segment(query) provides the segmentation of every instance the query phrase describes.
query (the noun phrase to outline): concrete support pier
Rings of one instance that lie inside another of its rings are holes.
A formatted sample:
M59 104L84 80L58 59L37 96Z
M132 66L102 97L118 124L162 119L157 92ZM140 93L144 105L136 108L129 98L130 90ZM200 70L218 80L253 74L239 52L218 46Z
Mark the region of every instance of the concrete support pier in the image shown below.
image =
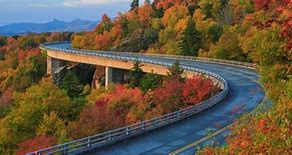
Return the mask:
M110 67L106 67L105 70L105 87L106 87L111 83L115 83L124 84L127 79L127 71L123 69L114 68Z
M105 70L105 87L108 87L109 84L113 82L113 68L109 67L106 67Z
M104 79L105 81L104 77L105 79L105 73L106 67L102 66L96 65L96 67L92 82L92 88L101 88L99 87L104 86L105 82Z
M61 60L54 58L53 58L49 56L47 58L47 74L49 75L53 75L54 72L59 68L65 65L65 62Z

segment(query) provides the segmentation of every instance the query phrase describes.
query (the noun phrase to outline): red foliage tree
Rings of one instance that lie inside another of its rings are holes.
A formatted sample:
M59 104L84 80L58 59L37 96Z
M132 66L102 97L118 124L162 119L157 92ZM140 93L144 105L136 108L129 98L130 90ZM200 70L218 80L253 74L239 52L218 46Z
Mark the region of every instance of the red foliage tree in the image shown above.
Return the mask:
M214 90L214 86L212 80L208 79L202 79L204 78L197 76L192 77L194 78L188 79L187 78L186 82L183 87L183 94L184 102L190 105L193 105L199 103L204 100L208 98Z
M40 49L38 48L33 49L25 50L19 49L17 53L18 57L18 60L22 60L26 58L31 56L35 56L40 54Z
M13 89L11 88L9 88L5 90L0 98L0 108L2 108L8 106L10 103L11 105L13 94Z
M139 88L135 88L131 89L132 88L126 88L125 86L121 85L117 85L114 92L108 94L106 97L109 103L109 110L110 110L112 114L116 115L116 116L121 118L123 121L124 123L126 120L126 116L130 110L132 106L138 105L143 100L143 96L141 91Z
M98 100L94 106L89 106L84 108L84 109L80 115L80 120L76 123L72 125L70 133L69 133L71 138L76 139L88 136L102 132L107 131L116 127L121 126L119 119L119 117L115 117L107 110L108 102L104 100Z
M54 137L41 136L37 136L35 137L27 140L18 144L18 148L19 148L17 152L18 155L25 155L27 153L32 152L45 148L50 147L57 144L57 139Z
M264 9L264 10L268 9L270 2L270 0L254 0L255 5L256 9L261 10L259 9Z
M167 113L175 111L180 109L180 108L185 106L185 104L183 102L183 97L182 93L183 91L182 89L184 84L177 78L173 78L166 80L163 84L163 86L155 89L153 93L153 98L154 102L156 105L161 107L163 111L163 113Z
M117 85L114 91L107 94L101 99L97 101L95 105L86 107L84 109L80 116L80 120L77 122L72 124L70 135L71 138L75 139L80 138L91 135L117 128L126 125L126 117L130 110L133 105L136 105L143 101L142 92L137 88L129 89L122 85Z

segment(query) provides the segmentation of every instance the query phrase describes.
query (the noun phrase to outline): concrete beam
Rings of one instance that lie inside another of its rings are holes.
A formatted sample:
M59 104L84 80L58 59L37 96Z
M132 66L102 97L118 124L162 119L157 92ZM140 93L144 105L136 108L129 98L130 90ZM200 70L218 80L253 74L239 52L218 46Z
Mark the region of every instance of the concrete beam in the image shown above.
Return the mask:
M130 70L133 66L133 62L131 61L124 61L112 59L111 60L107 59L109 58L95 57L84 55L79 55L68 53L51 50L47 51L48 56L67 61L77 62L81 63L90 64L101 66L105 66L117 69ZM142 63L142 70L147 73L156 73L160 75L165 75L169 72L168 67L157 65L145 63ZM184 76L188 78L200 73L195 73L191 71L185 71ZM110 79L110 83L111 82L116 79ZM108 82L107 80L106 85L109 84L109 80Z
M79 55L68 53L51 50L48 50L47 52L48 56L50 56L59 59L63 59L61 60L76 62L90 64L95 65L106 66L114 68L129 70L133 67L133 63L132 61L128 61L114 60L115 59L109 60L108 58L96 57L89 56L83 55ZM143 64L142 69L144 72L151 73L153 72L162 75L167 75L168 71L168 67L164 67L164 66L142 63Z

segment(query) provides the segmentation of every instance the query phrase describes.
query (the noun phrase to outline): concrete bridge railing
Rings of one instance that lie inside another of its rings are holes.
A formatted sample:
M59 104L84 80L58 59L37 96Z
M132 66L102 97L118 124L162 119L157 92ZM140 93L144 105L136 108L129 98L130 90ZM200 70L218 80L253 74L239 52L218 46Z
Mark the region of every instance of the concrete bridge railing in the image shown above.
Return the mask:
M211 107L223 100L227 95L229 91L229 88L225 79L218 75L214 73L196 68L185 66L181 66L186 70L202 74L207 76L210 78L217 79L221 86L223 90L219 93L211 98L196 105L188 107L184 109L170 113L148 120L109 131L73 141L40 150L34 152L28 153L29 155L38 154L38 155L45 154L74 154L105 146L127 138L141 134L170 124L186 118L198 113ZM45 45L41 45L41 48L45 50L51 50L70 53L77 54L102 57L112 59L117 59L123 61L135 61L141 55L145 56L145 54L122 53L106 52L100 52L87 50L83 50L67 49L50 47ZM153 56L169 58L182 59L187 59L210 62L213 63L220 63L255 69L255 65L251 64L232 61L228 61L217 59L197 58L181 56L175 56L153 55L152 54L148 56ZM173 65L169 63L143 59L139 59L140 62L154 64L169 67ZM124 56L128 54L130 56Z

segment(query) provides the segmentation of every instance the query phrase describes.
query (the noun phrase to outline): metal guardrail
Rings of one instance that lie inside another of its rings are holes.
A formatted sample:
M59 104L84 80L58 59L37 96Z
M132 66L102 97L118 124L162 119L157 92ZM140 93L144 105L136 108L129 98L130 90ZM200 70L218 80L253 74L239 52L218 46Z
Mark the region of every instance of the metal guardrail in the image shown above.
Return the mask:
M159 58L177 59L190 60L205 62L209 62L218 64L224 64L247 68L254 69L256 68L256 65L252 63L242 62L237 61L220 59L214 58L197 57L191 56L174 55L158 54L140 53L119 52L106 51L98 51L99 53L115 55L119 56L126 55L139 57L142 56L147 56ZM94 52L94 50L84 50L87 51Z
M174 55L158 54L140 53L121 52L103 51L90 50L82 49L76 49L72 48L72 50L82 51L87 52L103 54L107 54L119 56L125 56L125 55L137 57L142 56L149 56L159 58L177 59L192 60L198 61L205 62L220 64L225 64L234 66L243 67L251 69L256 69L256 64L252 63L242 62L232 60L228 60L213 58L198 57L190 56ZM40 47L44 49L47 48L47 45L61 44L66 43L71 43L69 42L54 42L52 43L47 43L40 46Z
M216 79L222 84L223 90L215 96L196 105L188 107L184 109L170 113L148 120L116 129L84 138L62 144L32 152L27 155L31 155L38 154L36 155L49 154L67 154L74 153L104 146L127 138L133 136L168 125L191 116L209 108L216 104L225 98L229 92L229 88L225 79L218 75L214 73L200 69L194 68L195 67L181 66L186 70L187 70L203 74ZM124 61L134 61L138 59L137 57L142 54L122 53L114 53L106 52L101 52L86 50L82 50L66 49L50 47L46 44L39 47L45 50L52 50L69 53L86 55L93 56L103 57L112 59L116 59ZM182 56L175 56L175 58L184 59L193 59L201 61L206 61L216 63L224 63L244 67L255 69L254 65L238 62L229 61L225 61L217 59L194 58ZM170 67L173 64L144 59L139 59L140 62ZM130 54L130 56L136 55L136 57L126 57L121 55L124 54ZM159 55L163 57L171 58L173 56L165 56ZM159 56L157 55L149 55L152 56Z

